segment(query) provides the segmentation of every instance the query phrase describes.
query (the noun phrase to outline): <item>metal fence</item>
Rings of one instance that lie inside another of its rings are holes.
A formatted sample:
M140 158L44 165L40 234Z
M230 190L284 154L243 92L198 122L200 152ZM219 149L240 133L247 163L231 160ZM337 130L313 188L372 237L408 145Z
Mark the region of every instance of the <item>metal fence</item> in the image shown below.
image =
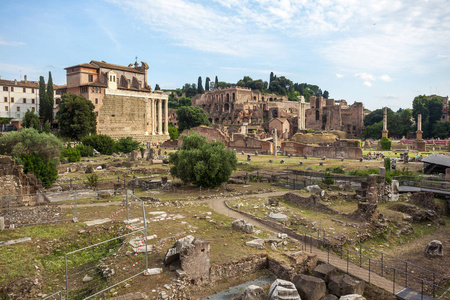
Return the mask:
M437 273L407 261L392 256L372 248L363 245L357 242L352 249L345 245L345 240L342 236L337 236L324 230L320 229L315 233L304 233L303 240L305 249L312 252L312 247L316 247L324 250L327 254L326 260L330 263L336 265L341 265L343 260L347 263L344 267L348 273L357 274L366 281L387 288L391 287L394 295L402 288L408 288L421 294L419 296L421 299L425 295L442 299L450 299L450 294L447 294L447 289L443 287L449 285L450 279L443 274Z
M151 246L148 244L147 223L145 216L145 212L144 201L134 195L127 192L126 213L126 220L117 218L117 215L111 217L111 222L117 222L117 224L123 224L121 232L128 231L128 233L120 234L113 238L82 248L64 254L65 272L65 289L44 298L49 300L64 299L90 299L100 295L117 286L122 284L131 279L144 274L148 267L148 253Z
M44 194L39 193L35 194L9 195L4 195L0 196L0 217L4 217L5 225L10 228L33 225L44 224L66 221L83 221L110 218L113 214L116 218L118 214L123 219L127 219L131 213L130 208L127 204L130 196L126 193L122 191L112 190L76 190L78 191L55 192L48 192ZM103 205L106 207L101 210L93 210L89 207Z

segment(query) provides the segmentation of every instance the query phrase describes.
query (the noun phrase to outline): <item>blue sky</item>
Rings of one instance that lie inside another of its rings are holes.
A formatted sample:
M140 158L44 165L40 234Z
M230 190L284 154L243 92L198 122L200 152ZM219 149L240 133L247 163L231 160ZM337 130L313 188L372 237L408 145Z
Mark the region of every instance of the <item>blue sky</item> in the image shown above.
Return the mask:
M1 0L0 5L0 75L4 79L21 79L25 73L29 80L35 80L51 71L55 84L65 84L65 67L94 60L102 60L116 64L127 65L134 62L136 56L150 65L148 83L154 87L156 83L167 89L180 87L187 83L197 83L198 76L214 78L217 74L220 81L235 82L247 75L255 79L269 80L271 70L278 76L283 75L295 82L315 84L328 91L333 99L345 99L350 103L361 101L369 110L387 106L394 109L411 107L413 98L420 94L437 94L445 96L450 95L450 0L378 0L374 1L354 0L208 0L121 0L13 1Z

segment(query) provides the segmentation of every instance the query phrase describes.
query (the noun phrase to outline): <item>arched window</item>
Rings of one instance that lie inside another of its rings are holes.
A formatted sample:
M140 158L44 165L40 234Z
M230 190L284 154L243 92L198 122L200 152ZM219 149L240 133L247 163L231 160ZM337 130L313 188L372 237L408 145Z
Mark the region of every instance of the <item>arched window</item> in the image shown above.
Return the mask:
M320 113L319 110L316 110L316 121L318 121L320 117Z

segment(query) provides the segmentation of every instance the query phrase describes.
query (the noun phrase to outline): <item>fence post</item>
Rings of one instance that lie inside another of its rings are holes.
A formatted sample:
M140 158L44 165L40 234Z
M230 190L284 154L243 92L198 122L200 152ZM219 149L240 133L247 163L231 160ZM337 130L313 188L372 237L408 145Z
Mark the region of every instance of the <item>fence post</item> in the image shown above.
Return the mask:
M362 246L359 242L359 259L360 257L359 261L360 259L360 264L359 264L361 268L362 264L362 247L360 246Z
M145 256L146 261L145 270L148 270L148 253L147 249L148 245L147 234L147 225L145 213L144 201L140 201L142 202L142 207L144 223L145 237Z
M327 248L328 252L327 250L328 256L328 264L329 262L329 256L330 248L328 246Z
M384 262L383 261L383 252L381 252L381 277L383 277Z
M433 298L435 295L435 276L436 274L437 273L433 272L433 279L432 294Z
M349 265L349 251L347 248L347 273L348 275Z
M395 277L396 273L396 269L394 267L393 280L393 293L395 296L395 279L396 275Z
M343 244L340 245L341 249L341 260L343 257Z
M371 276L371 260L369 257L369 274L368 275L369 279L368 277L369 281L369 285L370 284Z
M306 238L306 234L305 232L304 237L305 251L306 253L307 249L307 245Z
M405 287L408 287L408 265L406 261L405 264Z
M74 195L74 221L75 221L79 220L77 218L77 193L75 190Z
M12 198L10 194L8 197L9 214L9 227L10 229L14 228L12 213Z
M129 191L125 190L126 194L126 207L127 221L129 221L129 207L128 196L128 192ZM145 219L145 216L144 217Z
M310 253L312 253L312 247L313 237L311 234L310 239Z
M424 289L423 286L423 280L422 278L421 285L421 300L423 300Z
M68 274L67 257L67 252L65 255L65 267L66 275L65 273L66 285L66 299L68 300L69 298L68 279Z

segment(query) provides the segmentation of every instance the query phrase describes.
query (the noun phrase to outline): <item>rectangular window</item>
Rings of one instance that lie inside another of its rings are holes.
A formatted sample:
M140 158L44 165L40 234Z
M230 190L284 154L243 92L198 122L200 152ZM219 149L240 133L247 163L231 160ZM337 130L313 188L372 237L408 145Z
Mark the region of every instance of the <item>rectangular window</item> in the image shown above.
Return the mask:
M3 91L8 91L8 87L6 86L4 86L3 89Z
M81 87L80 90L81 93L87 93L88 91L88 87Z
M4 97L4 102L8 102L8 101L7 97Z
M35 112L35 109L36 108L32 107L32 112Z
M23 98L23 103L27 104L25 103L27 103L26 98Z
M31 103L34 104L35 104L35 99L31 99Z
M32 93L34 93L35 92L33 87L32 89Z
M23 88L23 93L26 93L26 88Z
M14 87L11 87L11 92L14 92Z
M5 106L5 110L7 113L8 110L8 106Z
M99 88L98 91L98 93L101 93L101 88Z
M98 104L98 98L95 98L95 104Z
M94 89L95 91L94 87L91 87L91 92L94 93Z
M14 103L14 97L11 97L11 103Z
M89 82L93 82L93 75L88 75L88 78Z
M20 112L20 106L17 107L17 112Z

